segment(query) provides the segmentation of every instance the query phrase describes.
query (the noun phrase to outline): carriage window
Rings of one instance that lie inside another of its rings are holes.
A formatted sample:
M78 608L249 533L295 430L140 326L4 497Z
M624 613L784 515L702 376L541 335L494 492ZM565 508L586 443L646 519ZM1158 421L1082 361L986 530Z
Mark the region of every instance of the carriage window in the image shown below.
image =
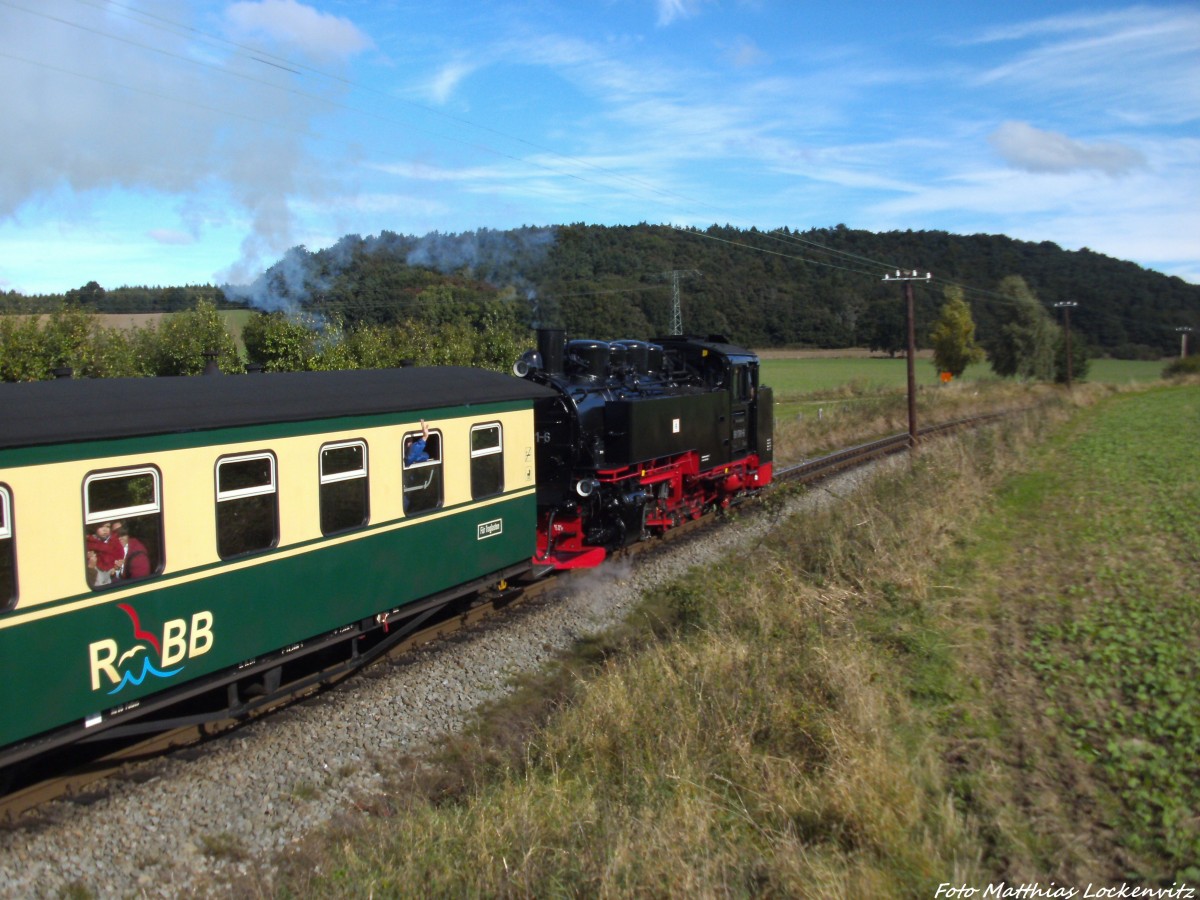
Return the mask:
M16 586L15 556L11 515L11 496L8 488L0 485L0 611L8 610L14 604L17 595Z
M89 586L96 589L146 578L161 571L164 558L162 535L162 520L159 472L151 467L115 472L93 473L84 481L84 541L85 573Z
M326 535L361 527L369 520L369 510L366 443L362 441L328 444L320 450L320 513L322 533Z
M472 498L477 499L501 493L503 489L503 453L501 427L499 423L495 424L473 426L471 430L471 476Z
M442 473L442 446L440 432L429 431L406 434L403 443L403 504L406 515L427 511L441 506L443 486Z
M278 515L275 460L272 454L262 453L219 460L217 465L216 486L217 549L221 558L228 558L268 549L276 544L278 537Z

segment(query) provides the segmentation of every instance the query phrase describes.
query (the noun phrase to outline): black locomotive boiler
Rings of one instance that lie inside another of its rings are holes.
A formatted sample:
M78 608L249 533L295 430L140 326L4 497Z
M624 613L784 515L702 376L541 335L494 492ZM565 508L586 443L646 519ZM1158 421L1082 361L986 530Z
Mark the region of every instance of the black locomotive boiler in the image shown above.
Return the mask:
M772 479L773 402L771 389L760 385L758 356L720 336L674 336L645 341L566 340L562 329L540 329L537 349L525 352L513 368L517 375L554 389L555 396L537 400L534 407L538 519L536 563L562 569L598 565L613 549L667 530L767 485Z

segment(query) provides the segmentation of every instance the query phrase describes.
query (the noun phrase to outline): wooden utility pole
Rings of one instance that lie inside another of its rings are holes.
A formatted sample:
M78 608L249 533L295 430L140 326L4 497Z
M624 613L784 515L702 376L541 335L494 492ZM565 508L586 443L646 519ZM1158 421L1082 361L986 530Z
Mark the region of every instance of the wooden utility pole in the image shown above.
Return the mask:
M1063 309L1066 344L1066 361L1067 365L1066 374L1066 385L1069 392L1072 388L1073 362L1072 354L1070 320L1070 310L1078 305L1076 302L1071 301L1055 302L1054 307Z
M893 275L885 274L883 281L903 281L904 285L907 313L907 371L908 395L909 447L915 448L917 443L915 362L915 321L912 281L930 281L932 276L928 272L922 277L914 270L907 275L898 270Z
M1188 341L1188 336L1194 329L1188 326L1185 326L1174 329L1181 334L1181 359L1187 357Z

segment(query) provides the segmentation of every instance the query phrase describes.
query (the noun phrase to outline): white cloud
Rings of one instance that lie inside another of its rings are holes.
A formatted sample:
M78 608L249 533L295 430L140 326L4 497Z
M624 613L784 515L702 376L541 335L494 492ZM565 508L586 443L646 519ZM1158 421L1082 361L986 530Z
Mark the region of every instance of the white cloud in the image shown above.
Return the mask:
M1060 133L1038 129L1026 123L1011 121L1004 123L989 137L989 141L1005 161L1015 167L1031 172L1065 172L1094 169L1113 176L1124 174L1145 164L1144 157L1136 150L1115 142L1102 142L1086 143L1074 140Z
M291 0L244 0L231 4L226 11L227 18L236 31L245 37L266 38L280 44L286 50L298 50L317 60L328 62L344 60L373 46L372 40L347 19L321 12L310 6Z

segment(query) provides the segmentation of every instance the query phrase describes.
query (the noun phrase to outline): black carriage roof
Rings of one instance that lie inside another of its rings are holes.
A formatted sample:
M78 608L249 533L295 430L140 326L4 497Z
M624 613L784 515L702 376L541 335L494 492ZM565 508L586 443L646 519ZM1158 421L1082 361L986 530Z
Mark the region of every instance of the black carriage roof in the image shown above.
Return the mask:
M530 400L554 394L549 389L510 375L463 367L417 367L392 369L154 378L76 379L0 385L0 448L7 448L285 422Z

